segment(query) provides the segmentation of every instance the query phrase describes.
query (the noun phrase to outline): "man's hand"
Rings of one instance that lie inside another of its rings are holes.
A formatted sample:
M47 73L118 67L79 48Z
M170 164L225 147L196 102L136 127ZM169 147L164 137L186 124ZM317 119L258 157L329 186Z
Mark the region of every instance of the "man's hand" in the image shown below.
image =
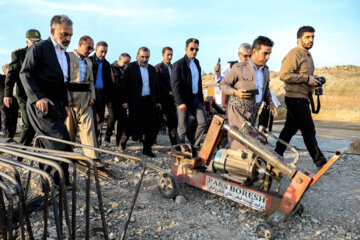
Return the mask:
M94 99L90 99L88 106L90 106L94 105L95 100Z
M124 109L128 109L128 103L123 103L122 106Z
M270 111L272 112L274 117L278 117L278 114L277 109L273 103L272 102L269 106Z
M48 110L49 110L48 106L49 102L53 107L54 103L51 100L47 98L42 98L44 99L41 99L36 102L36 106L38 109L46 114L48 114Z
M68 101L68 107L72 107L73 106L73 102L72 101Z
M8 108L10 108L11 103L12 105L13 98L11 97L4 97L3 101L5 106Z
M314 78L317 76L309 76L309 80L307 84L313 87L319 85L317 84L321 84L319 83L321 82Z
M214 68L214 71L217 76L220 75L221 66L218 64L216 64Z
M184 104L182 104L178 106L179 110L182 111L186 111L187 109L186 105Z
M162 107L160 103L157 103L156 105L156 109L157 111L161 111L162 109Z
M244 89L239 89L235 91L234 94L235 96L241 99L247 99L251 97L251 93L246 93L246 90Z

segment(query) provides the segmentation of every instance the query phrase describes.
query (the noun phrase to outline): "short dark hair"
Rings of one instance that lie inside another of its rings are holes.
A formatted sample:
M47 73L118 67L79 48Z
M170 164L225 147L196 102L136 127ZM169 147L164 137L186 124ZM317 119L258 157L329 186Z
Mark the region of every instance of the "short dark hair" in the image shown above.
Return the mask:
M149 52L150 54L150 49L146 47L140 47L138 50L137 55L141 52L139 51Z
M190 38L186 40L186 47L188 47L188 45L192 42L196 44L199 44L199 40L195 38Z
M315 31L315 29L313 27L309 26L303 26L299 28L297 34L297 39L301 38L305 32L307 32L314 33Z
M121 53L120 57L119 55L119 60L126 57L130 57L128 58L131 59L131 56L127 53Z
M263 36L258 36L254 41L252 45L252 49L259 50L261 49L261 46L266 46L273 47L274 43L272 40L267 37Z
M93 40L90 36L86 35L82 36L79 40L79 45L83 44L81 43L85 43L89 40L92 40L93 42Z
M165 50L172 51L174 50L172 48L167 46L166 48L165 46L162 50L162 54L163 54L167 51Z
M72 26L73 24L69 17L65 15L54 15L51 20L50 25L51 28L55 26L53 25L59 25L65 23L67 25L68 25Z
M108 47L108 44L104 41L100 41L96 44L96 48L100 47L98 46Z

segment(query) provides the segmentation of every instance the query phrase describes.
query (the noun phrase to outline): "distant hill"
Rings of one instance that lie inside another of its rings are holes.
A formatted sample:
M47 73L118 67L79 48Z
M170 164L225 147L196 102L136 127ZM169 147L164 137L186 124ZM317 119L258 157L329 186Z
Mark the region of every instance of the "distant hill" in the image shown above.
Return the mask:
M314 71L316 75L325 77L327 81L323 87L324 93L321 97L321 109L319 114L313 114L313 118L319 120L348 121L360 121L360 67L352 65L344 65L342 66L326 67L318 68ZM284 94L283 83L279 78L279 72L270 71L270 89L275 92L284 106ZM215 84L214 74L203 75L203 84ZM281 118L285 118L286 108L280 109L281 114Z

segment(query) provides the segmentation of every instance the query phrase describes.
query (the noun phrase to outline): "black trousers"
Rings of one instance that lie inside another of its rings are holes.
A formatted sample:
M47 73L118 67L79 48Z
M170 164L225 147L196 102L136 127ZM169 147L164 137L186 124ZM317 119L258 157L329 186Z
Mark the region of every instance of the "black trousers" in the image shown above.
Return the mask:
M2 118L3 127L5 132L4 136L7 138L13 138L16 132L17 123L18 119L18 114L19 106L17 101L15 97L13 97L12 103L8 109L2 102L0 105L0 107Z
M35 135L35 131L31 125L28 116L26 109L26 100L20 99L18 99L19 107L21 112L22 122L23 124L21 130L20 142L21 144L26 146L30 146L33 139Z
M155 108L153 104L152 97L150 96L141 97L140 105L137 109L133 109L130 104L130 117L132 133L140 139L143 135L145 137L143 143L144 152L150 150L155 141L156 136L155 127L156 127L155 123L156 119L155 114Z
M319 148L316 138L316 132L314 123L312 118L308 100L304 98L295 98L285 97L285 101L287 108L287 112L286 121L283 129L280 134L279 138L289 143L291 139L296 133L299 129L301 131L306 147L315 164L318 166L322 164L326 160L323 154ZM286 146L278 142L277 142L276 146L275 151L282 156L285 150L286 150Z
M116 144L118 145L122 139L122 142L126 142L130 136L131 132L130 134L129 118L127 115L127 110L122 107L119 103L112 103L110 107L110 105L108 105L108 109L110 117L109 118L107 122L107 126L106 135L110 137L112 136L115 125L115 123L117 127L116 138Z
M94 120L96 132L96 138L97 140L99 146L101 142L101 132L104 121L105 115L105 105L106 107L104 91L96 89L95 91L96 93L96 98L95 102L93 106Z
M26 107L30 123L38 135L43 135L53 137L64 140L70 141L70 137L64 122L66 114L65 113L65 106L63 101L58 101L52 100L55 106L49 105L49 110L47 115L35 107L36 102L30 104L28 100ZM70 145L53 141L44 139L39 139L36 144L39 147L49 149L59 150L69 152L72 150ZM40 168L47 172L51 174L56 184L59 184L60 181L59 176L57 171L50 166L41 164L39 164ZM68 184L70 183L68 168L68 163L59 162L64 172L65 178L65 183Z
M162 110L157 114L156 125L156 135L158 134L161 126L162 121L165 115L165 121L168 128L168 133L171 144L172 145L176 145L178 136L177 135L177 127L178 123L176 106L174 102L173 96L170 96L162 98L161 106L162 104Z

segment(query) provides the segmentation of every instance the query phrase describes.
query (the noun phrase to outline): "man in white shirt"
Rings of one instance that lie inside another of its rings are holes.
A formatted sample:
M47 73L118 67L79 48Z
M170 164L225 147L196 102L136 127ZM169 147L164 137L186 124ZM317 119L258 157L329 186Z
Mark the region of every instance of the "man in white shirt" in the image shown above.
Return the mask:
M230 70L233 65L238 62L242 62L247 61L250 59L252 50L251 47L252 46L248 43L243 43L239 46L238 53L239 61L229 61L225 67L223 71L221 71L221 67L220 63L215 65L214 69L215 73L215 80L218 84Z
M154 67L148 63L150 56L150 50L146 47L141 47L138 51L136 61L129 63L124 71L123 80L123 85L121 89L122 107L129 110L130 121L132 132L138 139L143 141L143 154L152 157L156 155L152 152L151 148L155 141L156 137L156 117L155 112L161 110L161 106L160 102L158 80L156 71ZM124 148L126 147L126 143L124 143Z

